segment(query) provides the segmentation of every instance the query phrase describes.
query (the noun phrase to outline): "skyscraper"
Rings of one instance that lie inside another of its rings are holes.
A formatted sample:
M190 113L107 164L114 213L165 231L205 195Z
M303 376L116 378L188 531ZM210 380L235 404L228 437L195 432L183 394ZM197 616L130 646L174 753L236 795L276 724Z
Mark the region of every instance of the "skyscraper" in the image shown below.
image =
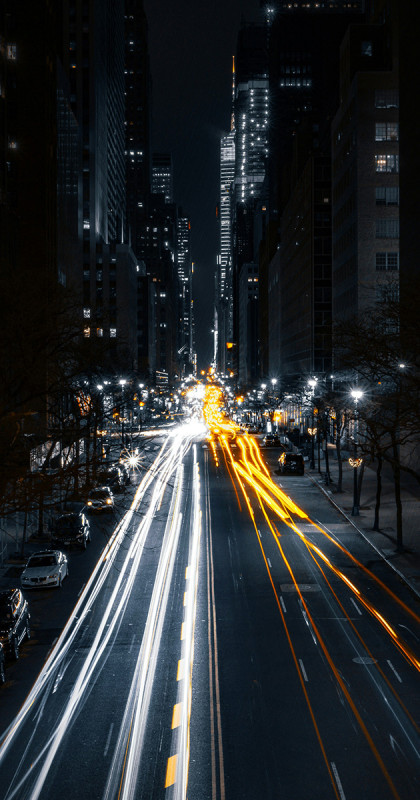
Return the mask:
M166 203L173 203L173 170L172 155L169 153L152 153L152 194L163 194Z
M144 259L144 234L147 200L150 190L151 166L150 139L150 99L151 87L149 62L147 21L143 7L143 0L125 0L125 143L127 220L130 231L130 237L133 249L138 259Z
M339 104L339 55L341 42L349 24L363 20L361 1L337 2L273 3L268 25L270 76L269 195L269 221L265 252L266 256L260 277L260 309L266 323L262 333L267 344L263 343L266 376L300 376L306 372L329 372L331 365L332 258L331 235L332 200L331 187L331 120Z
M265 26L244 24L239 31L236 58L235 123L235 174L234 178L232 280L233 308L233 339L235 363L234 372L238 370L238 364L248 362L257 363L259 347L258 337L254 338L252 345L256 351L255 357L250 354L239 354L240 347L251 346L251 340L240 331L241 319L246 318L239 311L239 293L240 275L243 264L258 264L258 246L259 242L256 209L261 207L261 201L266 193L266 170L268 151L269 113L269 94L267 32Z
M233 335L233 307L232 284L232 228L234 193L235 163L235 116L234 112L235 94L235 63L233 57L232 68L232 99L231 130L220 139L220 191L218 211L219 233L219 253L216 269L215 292L215 317L214 321L215 341L215 351L214 356L217 368L223 373L230 367L227 350L227 343L232 341Z
M193 371L192 324L192 271L191 248L191 225L189 217L185 215L182 209L178 207L177 222L177 264L180 295L179 314L179 345L178 350L180 364L184 373Z
M136 315L136 259L127 242L125 176L125 93L124 61L125 57L124 0L103 4L91 3L87 0L64 0L63 25L67 42L63 48L65 67L69 80L72 109L80 127L82 156L81 206L83 253L83 318L85 339L103 340L102 362L105 369L114 369L119 358L125 370L136 367L137 357Z

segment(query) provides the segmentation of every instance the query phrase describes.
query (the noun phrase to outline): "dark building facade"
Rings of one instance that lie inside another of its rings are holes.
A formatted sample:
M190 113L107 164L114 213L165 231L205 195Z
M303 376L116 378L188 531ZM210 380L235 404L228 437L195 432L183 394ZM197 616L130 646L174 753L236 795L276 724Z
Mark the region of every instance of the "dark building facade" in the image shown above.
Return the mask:
M265 26L244 24L239 31L235 63L236 69L234 114L235 122L235 150L234 191L232 209L232 250L233 338L232 361L233 371L239 374L239 364L259 362L259 336L252 339L241 329L241 320L246 319L239 306L241 268L243 264L256 262L259 243L256 222L256 209L260 207L266 188L266 172L268 149L269 111L269 95L267 34ZM240 352L241 347L251 347L255 350L254 354ZM242 367L240 375L245 375Z
M356 317L369 309L390 291L398 291L399 273L399 98L398 73L386 40L384 25L357 25L349 28L341 48L341 102L332 130L333 178L333 310L335 320Z
M363 20L363 5L359 3L338 3L275 3L268 20L270 89L269 186L268 194L269 220L266 239L261 249L260 276L260 335L262 342L264 376L284 377L288 380L299 373L326 372L331 369L331 315L332 311L331 274L331 202L330 125L339 102L339 60L340 44L350 22ZM267 293L269 287L275 285L277 291L271 295ZM275 342L274 330L281 337Z
M147 209L147 199L150 192L151 146L150 117L151 85L148 45L148 28L142 0L125 0L125 152L126 174L126 213L131 245L138 259L144 259L144 232Z
M104 371L125 371L137 367L137 349L126 322L136 314L136 297L128 291L136 275L136 258L126 255L126 249L129 245L126 211L125 110L125 51L124 2L91 3L86 0L66 0L63 4L63 59L70 86L71 107L80 129L81 159L82 167L80 204L82 221L83 297L82 313L84 338L95 340L95 349L102 353L101 360ZM131 306L126 307L127 298Z

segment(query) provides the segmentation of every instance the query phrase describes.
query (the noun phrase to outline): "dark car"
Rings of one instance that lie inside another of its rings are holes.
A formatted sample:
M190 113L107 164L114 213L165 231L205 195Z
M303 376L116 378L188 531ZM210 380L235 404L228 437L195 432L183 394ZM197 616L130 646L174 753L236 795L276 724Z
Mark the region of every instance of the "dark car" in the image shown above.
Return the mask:
M83 512L68 512L60 515L56 520L54 524L51 536L51 542L55 545L66 547L78 546L85 550L90 539L90 524L88 519Z
M123 490L126 481L122 471L119 466L110 466L100 470L97 476L99 483L111 487L112 490L116 491Z
M4 590L0 592L0 641L4 648L6 656L10 656L17 661L19 655L19 648L20 644L25 637L30 638L30 616L28 604L19 588L8 590Z
M285 474L295 474L304 475L304 459L301 454L287 453L282 453L278 460L280 473Z
M263 439L263 445L266 447L277 447L281 446L281 442L279 437L277 434L267 433Z
M88 496L86 505L89 512L94 512L99 513L103 511L112 513L114 508L114 498L109 486L103 486L92 489Z

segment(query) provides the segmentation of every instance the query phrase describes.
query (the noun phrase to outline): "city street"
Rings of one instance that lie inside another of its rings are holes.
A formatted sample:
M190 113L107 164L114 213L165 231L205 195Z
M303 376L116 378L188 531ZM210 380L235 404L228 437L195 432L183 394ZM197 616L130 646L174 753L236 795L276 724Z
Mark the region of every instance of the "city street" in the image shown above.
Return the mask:
M49 646L43 623L32 614L33 637L22 646L22 657L10 670L13 678L0 693L2 798L50 800L60 795L81 798L186 798L190 800L338 798L413 799L420 795L418 682L420 629L417 604L411 592L343 518L307 476L277 474L277 450L260 450L253 436L236 436L232 426L207 418L211 436L198 424L173 427L152 440L147 465L111 520L94 519L91 550L70 559L70 577L55 601L57 590L27 593L28 601L48 618L58 637L44 664Z

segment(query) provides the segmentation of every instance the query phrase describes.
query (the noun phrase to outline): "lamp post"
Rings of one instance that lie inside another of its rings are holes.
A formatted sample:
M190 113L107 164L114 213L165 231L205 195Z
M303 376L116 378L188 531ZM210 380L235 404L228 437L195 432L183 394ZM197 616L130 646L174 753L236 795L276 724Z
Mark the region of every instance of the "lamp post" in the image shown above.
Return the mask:
M125 441L124 420L125 409L124 406L125 402L124 393L124 387L126 383L126 379L121 379L120 378L119 383L121 387L122 395L122 404L121 427L121 432L122 446L124 449L125 445Z
M311 392L312 408L312 427L308 428L308 432L311 437L311 459L310 468L313 469L315 468L314 440L317 430L314 426L314 397L315 389L317 382L317 378L313 378L308 380L308 384L310 388Z
M353 469L353 499L352 516L359 516L359 511L358 482L357 477L357 468L362 463L362 459L358 458L357 454L358 436L358 401L363 396L363 392L359 389L351 389L351 395L354 399L355 405L354 430L353 434L354 442L353 458L349 458L349 462Z

